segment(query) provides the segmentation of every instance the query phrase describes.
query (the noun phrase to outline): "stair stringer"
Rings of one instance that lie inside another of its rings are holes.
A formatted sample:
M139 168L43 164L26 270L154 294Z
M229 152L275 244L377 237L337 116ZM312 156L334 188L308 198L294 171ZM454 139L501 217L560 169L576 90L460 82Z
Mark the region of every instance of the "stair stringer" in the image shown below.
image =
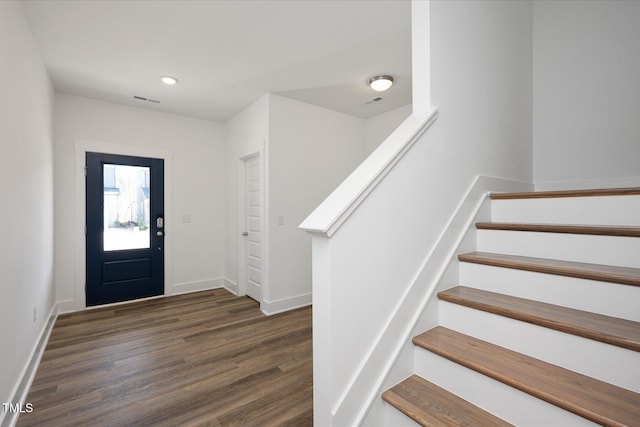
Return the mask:
M381 422L389 417L390 406L379 398L383 391L414 372L414 347L411 341L411 337L438 324L439 318L437 292L458 284L459 262L456 255L461 251L473 250L476 246L475 222L491 219L491 203L489 197L491 191L508 192L522 189L533 188L530 184L498 178L479 176L472 183L447 224L434 248L427 256L408 291L381 335L377 345L370 353L368 358L361 366L357 376L351 384L350 391L357 390L359 379L366 375L377 375L375 386L369 389L368 404L363 408L355 421L340 417L340 408L334 413L336 425L350 425L379 426ZM384 364L383 368L375 367L376 353L378 349L387 345L393 335L394 349ZM340 407L349 407L350 394L346 394L341 400Z

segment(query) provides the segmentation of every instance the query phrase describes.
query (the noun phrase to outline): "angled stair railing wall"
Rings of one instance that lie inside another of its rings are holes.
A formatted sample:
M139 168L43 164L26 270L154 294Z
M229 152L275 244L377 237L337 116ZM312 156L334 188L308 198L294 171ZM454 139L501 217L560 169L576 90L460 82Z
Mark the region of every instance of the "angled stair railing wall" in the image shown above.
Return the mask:
M409 238L413 233L422 231L408 226L407 214L417 217L429 207L418 196L397 190L405 187L415 179L421 179L424 172L419 159L424 157L426 144L421 136L435 120L436 108L425 115L412 115L333 192L299 227L312 235L312 276L314 339L314 424L325 426L353 424L358 417L374 383L359 384L357 375L370 358L373 349L395 308L400 302L404 291L397 287L398 283L409 283L427 249L418 247L423 239ZM402 271L403 278L395 277L396 271ZM395 229L398 224L404 225L402 230ZM377 368L384 360L374 364Z
M428 247L423 238L406 240L406 235L421 230L411 229L405 214L420 200L417 216L428 208L423 198L415 197L407 204L407 193L400 190L429 174L420 159L428 148L422 136L435 121L437 109L431 105L430 86L430 0L411 0L412 63L412 95L413 113L299 226L312 235L312 268L314 374L314 425L327 427L359 424L372 402L380 402L376 397L380 384L379 375L393 358L392 351L402 341L392 340L393 344L377 345L380 341L389 341L388 324L402 300L403 290L395 287L396 264L402 265L404 277L397 282L406 286L411 282ZM396 232L393 223L402 225L403 232ZM418 222L416 226L421 229L424 225Z
M417 327L436 324L438 312L424 308L435 300L435 291L441 287L440 282L453 283L457 277L448 277L455 269L455 256L477 212L482 211L489 190L504 191L523 191L532 189L532 185L497 178L477 177L464 194L458 196L459 204L453 213L441 214L444 208L434 204L434 195L447 189L435 168L427 166L438 161L426 130L436 121L436 108L427 114L411 116L299 226L312 235L312 254L314 322L314 423L323 426L359 425L367 417L377 417L384 406L379 396L386 386L404 373L400 360L407 355L407 342ZM444 218L438 223L429 220L435 217Z

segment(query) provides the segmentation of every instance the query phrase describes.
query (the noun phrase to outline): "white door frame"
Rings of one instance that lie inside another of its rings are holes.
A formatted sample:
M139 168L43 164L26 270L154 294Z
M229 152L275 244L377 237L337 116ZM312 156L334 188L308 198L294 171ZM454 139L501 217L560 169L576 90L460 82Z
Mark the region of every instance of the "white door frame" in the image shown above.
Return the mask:
M86 238L85 234L86 214L86 185L85 174L86 152L92 152L164 159L164 214L165 230L169 230L164 241L164 295L171 295L173 283L172 268L172 223L173 219L172 210L172 151L150 147L107 143L83 140L75 140L75 147L75 270L75 298L74 307L63 307L61 312L86 310L86 295L85 291L86 273Z
M261 170L261 226L262 232L261 257L262 261L261 268L261 295L260 300L261 308L268 295L268 243L267 214L268 210L266 193L267 181L266 165L264 151L260 150L239 158L238 167L238 227L237 231L238 245L238 295L246 295L247 287L246 262L246 239L241 233L245 231L246 209L246 205L245 201L246 193L246 180L245 169L246 161L258 156Z

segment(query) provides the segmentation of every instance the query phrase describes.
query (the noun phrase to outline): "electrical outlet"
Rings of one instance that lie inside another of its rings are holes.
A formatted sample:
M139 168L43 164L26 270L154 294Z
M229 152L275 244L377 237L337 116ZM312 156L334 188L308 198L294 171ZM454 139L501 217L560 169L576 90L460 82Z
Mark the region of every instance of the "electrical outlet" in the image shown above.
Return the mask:
M36 322L37 318L37 308L35 305L33 308L33 322Z

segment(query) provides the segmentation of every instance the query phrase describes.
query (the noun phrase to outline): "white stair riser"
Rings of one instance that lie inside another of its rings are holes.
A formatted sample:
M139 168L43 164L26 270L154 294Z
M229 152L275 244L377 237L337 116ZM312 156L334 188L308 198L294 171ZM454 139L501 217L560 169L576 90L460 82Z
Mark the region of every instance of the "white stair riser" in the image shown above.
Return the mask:
M505 317L469 308L440 300L440 324L445 327L547 362L618 386L640 392L640 353L569 334Z
M402 427L419 427L420 425L412 420L412 419L397 409L393 406L385 402L385 426Z
M620 237L538 232L531 232L496 230L477 230L477 251L502 253L506 254L554 259L590 263L611 265L640 268L640 237Z
M521 427L560 426L566 427L581 426L595 426L596 424L504 384L434 354L421 348L416 348L415 365L417 374L504 420Z
M596 225L640 225L640 196L604 196L602 197L581 197L534 199L493 200L491 204L492 221L497 222L546 223Z
M478 264L460 262L460 285L534 300L567 307L640 322L640 287L574 278Z

